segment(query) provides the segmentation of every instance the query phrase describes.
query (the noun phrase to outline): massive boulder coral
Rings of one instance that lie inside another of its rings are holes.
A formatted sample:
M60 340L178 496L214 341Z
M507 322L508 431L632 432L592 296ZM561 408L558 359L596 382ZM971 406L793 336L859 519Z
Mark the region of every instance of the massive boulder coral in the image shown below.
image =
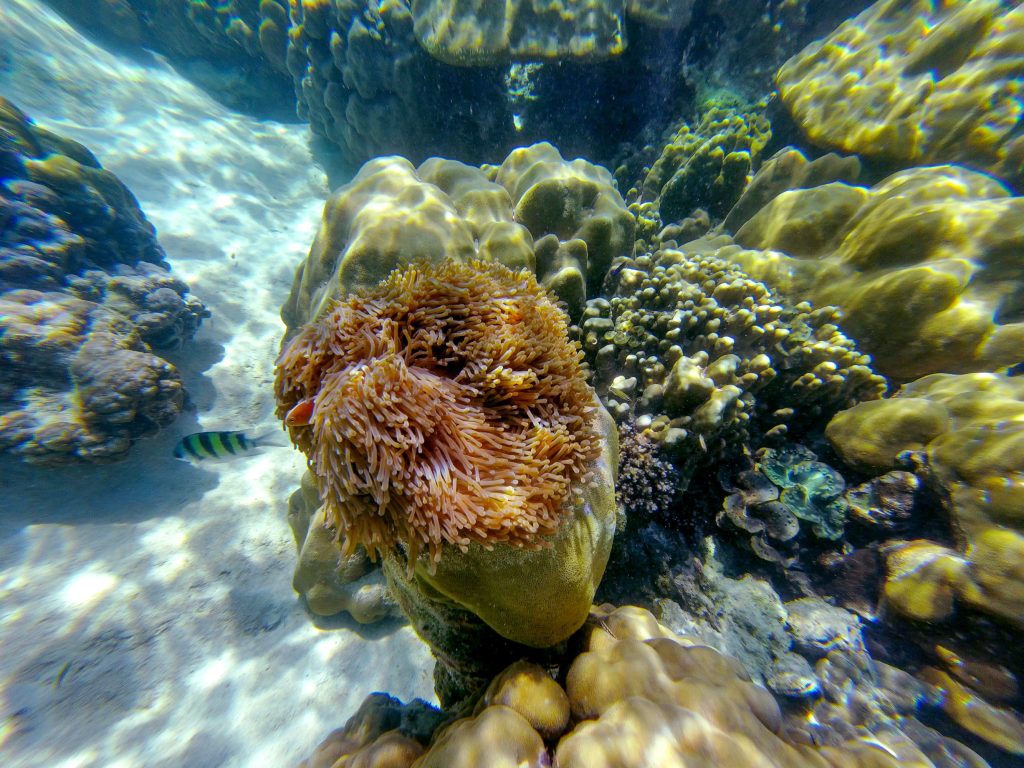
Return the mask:
M289 0L88 0L45 0L72 22L90 33L141 53L146 49L158 51L169 58L176 68L227 106L263 116L286 120L294 119L295 101L285 62L289 21Z
M122 458L134 440L172 422L185 402L179 374L171 364L151 353L151 349L175 349L190 338L207 312L183 282L171 276L153 229L128 189L83 146L35 125L11 103L0 99L0 310L0 448L37 463L68 463Z
M615 526L614 475L617 450L592 392L584 381L579 349L567 339L568 320L527 271L514 272L497 263L423 262L394 271L381 285L332 306L287 343L279 360L275 385L279 415L290 427L293 440L306 455L329 518L349 555L360 545L396 564L399 598L412 618L437 615L437 601L474 615L492 631L514 643L543 648L565 639L583 622L606 563ZM438 654L468 652L448 641ZM432 634L426 620L416 626L423 634Z
M936 166L899 171L870 188L837 182L780 193L736 231L735 240L749 250L733 250L729 256L751 276L764 281L784 295L839 307L843 313L843 328L872 358L881 372L903 382L934 372L956 373L994 369L1019 363L1024 345L1024 310L1019 255L1024 242L1024 198L1016 197L991 177L956 166Z
M461 157L466 160L484 160L478 156L484 146L504 150L513 137L512 120L506 109L501 69L487 67L467 69L450 67L426 54L415 38L413 13L409 2L310 2L292 3L292 23L288 33L287 65L295 84L300 117L310 120L311 129L340 148L346 161L358 163L376 155L396 153L418 162L433 154Z
M700 467L742 447L757 448L772 436L795 435L858 401L880 397L885 381L871 371L869 361L839 329L837 313L830 307L811 308L806 302L792 306L733 264L738 248L697 242L681 250L664 250L622 263L614 277L614 294L589 301L581 326L583 346L593 370L595 386L617 421L631 418L670 451L687 480Z
M857 705L847 715L836 705L824 724L808 724L807 717L787 718L771 694L752 683L739 662L661 626L650 613L640 608L603 606L592 611L590 620L577 636L577 656L564 658L555 679L541 666L517 662L496 677L472 708L428 717L420 701L404 707L379 693L371 695L352 719L322 742L303 767L376 765L397 768L486 765L495 768L559 766L563 768L634 768L718 765L742 768L770 765L821 768L952 768L967 765L983 768L987 763L962 744L941 736L910 717L901 717L888 700L877 705L877 717L857 719ZM889 685L913 710L913 694L896 674ZM928 687L914 681L916 691Z
M957 601L1020 626L1024 612L1024 529L1020 515L1024 502L1024 380L987 372L958 375L934 374L906 385L893 398L858 405L835 416L826 433L836 451L849 463L864 469L891 469L903 451L923 451L933 480L947 496L955 534L960 539L957 549L922 540L903 543L890 549L885 595L890 606L915 619L938 620L950 617Z
M777 85L783 102L811 141L822 146L905 166L942 162L960 162L994 174L1019 187L1024 181L1024 141L1018 129L1022 113L1020 71L1024 61L1024 7L998 0L957 0L937 4L926 0L880 0L858 16L846 22L825 39L811 45L788 61L778 72Z
M606 169L580 158L566 161L552 144L542 142L512 151L500 166L488 168L490 177L508 191L514 206L515 220L527 227L536 240L537 274L542 283L567 303L571 317L577 317L586 298L600 292L603 279L613 260L631 252L636 220L626 207L611 175Z
M327 517L327 511L319 497L319 492L311 475L306 472L300 486L289 499L288 520L298 548L298 559L292 581L294 590L302 596L309 611L320 616L331 616L345 612L361 624L371 624L386 618L400 616L400 610L385 582L381 569L373 563L364 548L360 547L344 555L339 544L339 534Z
M290 331L320 314L331 300L375 285L396 267L417 260L431 261L484 259L517 268L536 270L540 282L565 302L572 316L578 316L588 292L595 294L612 259L627 253L632 244L634 222L606 170L582 159L565 161L553 146L545 143L514 150L501 166L482 169L451 160L431 157L417 168L401 157L382 157L366 163L349 183L335 191L327 202L308 258L299 268L281 315Z

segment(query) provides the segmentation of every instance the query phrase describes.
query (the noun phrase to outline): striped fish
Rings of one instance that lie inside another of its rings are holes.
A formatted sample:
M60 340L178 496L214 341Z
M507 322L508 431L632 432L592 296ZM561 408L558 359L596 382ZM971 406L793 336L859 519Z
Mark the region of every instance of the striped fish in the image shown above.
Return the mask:
M243 431L210 431L191 434L181 439L174 448L173 454L175 458L185 461L203 461L215 459L222 459L251 453L260 446L260 441L249 438Z

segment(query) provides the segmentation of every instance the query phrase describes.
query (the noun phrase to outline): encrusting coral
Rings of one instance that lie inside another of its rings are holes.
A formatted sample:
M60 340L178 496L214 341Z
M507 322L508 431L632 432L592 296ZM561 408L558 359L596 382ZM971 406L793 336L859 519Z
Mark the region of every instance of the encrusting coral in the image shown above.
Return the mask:
M915 619L940 620L951 616L957 599L980 610L1019 625L1024 618L1024 528L1020 515L1024 502L1024 379L989 372L959 375L933 374L904 386L893 398L858 405L835 416L825 434L845 461L861 469L891 469L905 450L925 453L929 478L948 499L954 532L960 543L958 550L923 539L895 545L889 550L885 597L894 609Z
M776 77L781 100L813 143L903 166L960 162L988 172L1019 186L1024 180L1024 138L1020 136L1021 102L1020 70L1024 61L1024 7L998 0L955 0L936 4L927 0L880 0L858 16L843 23L831 35L811 45L786 62Z
M593 399L583 377L578 350L568 341L566 319L529 274L479 262L449 262L397 270L378 288L339 304L289 342L279 360L275 387L281 419L306 400L315 403L307 425L292 427L293 440L307 455L333 521L344 531L347 548L360 544L380 552L402 541L414 561L422 548L438 561L443 542L463 548L472 542L536 547L557 529L571 488L585 477L587 465L600 454Z
M123 457L135 439L169 424L180 413L185 399L180 377L173 366L150 351L176 348L192 337L208 310L188 292L188 285L170 275L154 230L129 190L83 146L38 126L7 100L0 99L0 372L0 450L11 451L32 462L53 464L112 460Z
M917 697L923 697L930 687L889 666L879 670L877 685L873 669L851 669L850 656L834 650L820 663L830 682L831 701L816 709L821 721L802 715L787 718L772 695L752 682L738 661L661 626L649 612L640 608L600 606L577 635L574 652L562 660L555 678L541 666L518 661L497 676L472 707L432 714L418 701L406 706L381 694L372 694L347 724L322 742L302 768L373 766L380 768L428 768L448 766L599 768L666 768L719 765L740 768L771 765L810 768L956 768L984 768L986 762L967 747L928 728L913 717ZM873 663L863 656L852 663Z

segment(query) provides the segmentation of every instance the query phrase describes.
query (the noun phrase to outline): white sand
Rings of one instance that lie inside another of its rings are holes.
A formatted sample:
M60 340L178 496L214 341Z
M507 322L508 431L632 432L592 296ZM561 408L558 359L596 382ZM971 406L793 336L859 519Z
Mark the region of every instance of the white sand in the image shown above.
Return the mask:
M46 7L30 0L3 0L0 16L0 91L39 123L84 143L134 191L168 253L172 268L213 311L194 342L174 358L197 407L160 436L136 445L127 463L62 471L28 467L6 459L0 462L0 766L190 766L288 766L299 760L373 690L386 690L404 699L432 696L430 655L406 625L365 628L340 619L319 630L289 585L297 554L285 518L286 502L303 469L302 456L291 449L275 448L247 458L198 468L172 460L169 453L179 436L201 429L242 429L272 422L272 364L283 328L277 315L296 266L308 249L326 193L325 180L309 159L305 126L259 122L231 113L158 61L144 65L110 54L77 34Z

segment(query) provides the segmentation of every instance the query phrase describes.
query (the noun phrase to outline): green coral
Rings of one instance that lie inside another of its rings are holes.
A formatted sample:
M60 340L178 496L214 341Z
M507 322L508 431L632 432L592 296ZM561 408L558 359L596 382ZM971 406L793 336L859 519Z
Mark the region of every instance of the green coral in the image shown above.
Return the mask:
M652 219L657 210L656 222L666 224L680 221L698 208L703 208L715 219L725 216L744 190L759 159L761 151L771 136L770 124L763 114L764 104L747 109L731 106L712 106L705 111L696 125L681 124L661 150L661 154L649 169L633 194L637 199L632 207L638 218ZM651 223L646 229L655 230L661 227Z
M729 254L749 274L768 283L785 296L838 306L844 314L844 329L869 353L880 371L902 382L935 372L961 373L996 369L1019 363L1024 345L1024 320L1019 299L1024 284L1017 257L1024 240L1024 197L1017 196L993 178L958 166L918 167L892 174L870 188L837 182L779 193L739 228L734 239L745 248Z

